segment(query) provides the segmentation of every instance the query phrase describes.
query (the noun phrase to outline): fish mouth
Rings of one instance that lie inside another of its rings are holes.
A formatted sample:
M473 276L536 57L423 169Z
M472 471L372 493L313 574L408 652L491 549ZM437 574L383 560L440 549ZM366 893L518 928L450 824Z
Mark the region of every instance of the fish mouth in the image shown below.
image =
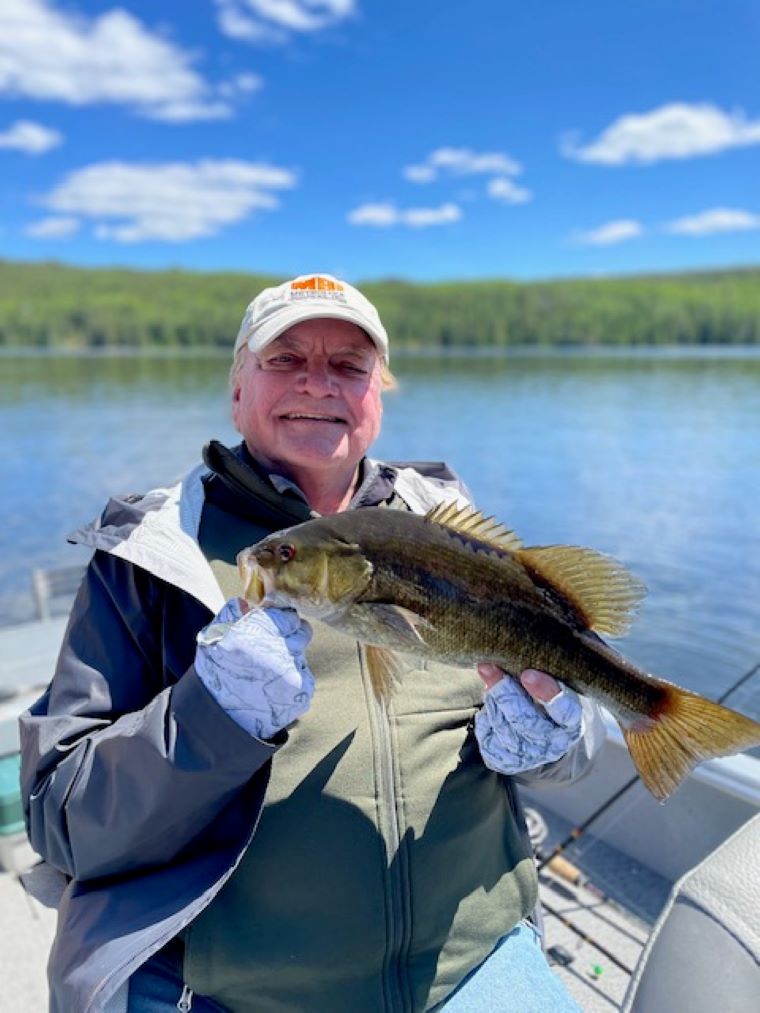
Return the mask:
M243 597L252 605L260 607L266 603L271 590L268 584L267 577L271 577L266 571L261 568L253 554L247 549L237 555L238 568L243 584Z
M318 423L324 423L346 425L346 419L339 416L326 413L292 411L280 415L280 419L286 421L300 421Z

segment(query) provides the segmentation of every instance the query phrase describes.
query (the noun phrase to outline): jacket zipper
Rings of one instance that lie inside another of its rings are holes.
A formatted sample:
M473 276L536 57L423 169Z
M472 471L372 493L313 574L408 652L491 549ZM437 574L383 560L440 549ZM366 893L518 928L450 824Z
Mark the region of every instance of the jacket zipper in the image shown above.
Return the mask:
M183 1013L189 1013L192 1007L193 991L187 984L183 984L182 994L176 1005L176 1008Z
M395 766L389 714L387 705L377 700L366 673L366 667L361 646L357 644L362 672L365 677L365 687L371 724L378 750L379 807L380 831L386 843L388 858L386 888L386 913L387 957L384 970L386 989L387 1009L393 1013L410 1008L399 960L408 932L403 895L403 878L401 866L402 837L398 809L398 797L395 784Z

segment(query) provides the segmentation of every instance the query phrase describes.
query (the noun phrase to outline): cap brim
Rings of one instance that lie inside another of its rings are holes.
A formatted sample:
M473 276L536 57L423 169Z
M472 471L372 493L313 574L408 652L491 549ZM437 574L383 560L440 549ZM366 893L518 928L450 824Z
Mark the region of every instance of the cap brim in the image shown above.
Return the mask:
M310 319L334 319L345 320L355 324L365 331L386 363L388 359L388 347L387 336L379 331L366 316L346 306L333 303L322 308L304 305L290 305L277 312L271 320L261 323L245 341L252 352L261 351L292 326Z

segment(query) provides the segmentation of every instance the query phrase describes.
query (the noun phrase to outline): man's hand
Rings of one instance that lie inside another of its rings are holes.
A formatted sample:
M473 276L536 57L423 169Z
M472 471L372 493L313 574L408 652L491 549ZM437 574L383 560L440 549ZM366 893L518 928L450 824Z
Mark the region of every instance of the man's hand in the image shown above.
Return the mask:
M195 666L198 676L212 695L234 720L252 734L263 739L270 739L279 731L303 715L310 705L314 689L314 679L303 654L311 638L311 629L292 609L248 609L245 602L236 598L228 601L213 622L198 634Z
M520 677L520 682L529 694L537 701L543 703L548 702L560 692L562 688L559 682L549 675L534 669L525 669ZM507 673L496 665L488 663L483 663L477 666L478 673L488 690L498 682L507 677Z
M475 730L484 762L490 768L500 773L515 774L527 771L560 759L580 738L583 730L581 704L576 694L547 674L533 669L522 671L519 683L494 664L480 664L477 671L486 687L484 706L476 715Z

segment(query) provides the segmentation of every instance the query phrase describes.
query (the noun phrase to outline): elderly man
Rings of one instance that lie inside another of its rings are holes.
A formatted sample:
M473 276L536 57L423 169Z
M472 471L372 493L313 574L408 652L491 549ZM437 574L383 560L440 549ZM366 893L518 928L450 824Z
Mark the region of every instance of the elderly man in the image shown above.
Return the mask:
M536 903L536 874L512 775L568 781L586 769L600 733L594 709L541 672L522 673L522 687L490 665L474 673L430 664L408 673L389 707L374 698L358 645L317 622L313 630L289 609L243 610L235 558L239 550L270 532L313 516L374 505L420 512L466 491L443 465L389 465L366 457L382 423L382 391L390 385L387 336L375 309L357 289L328 275L312 275L261 292L248 307L237 339L231 376L232 414L243 443L231 450L212 441L204 451L204 462L177 486L110 502L100 519L77 535L95 550L75 605L52 685L22 720L23 784L31 842L60 878L59 928L49 964L53 1013L192 1010L243 1013L463 1010L576 1010L547 965L529 917Z

